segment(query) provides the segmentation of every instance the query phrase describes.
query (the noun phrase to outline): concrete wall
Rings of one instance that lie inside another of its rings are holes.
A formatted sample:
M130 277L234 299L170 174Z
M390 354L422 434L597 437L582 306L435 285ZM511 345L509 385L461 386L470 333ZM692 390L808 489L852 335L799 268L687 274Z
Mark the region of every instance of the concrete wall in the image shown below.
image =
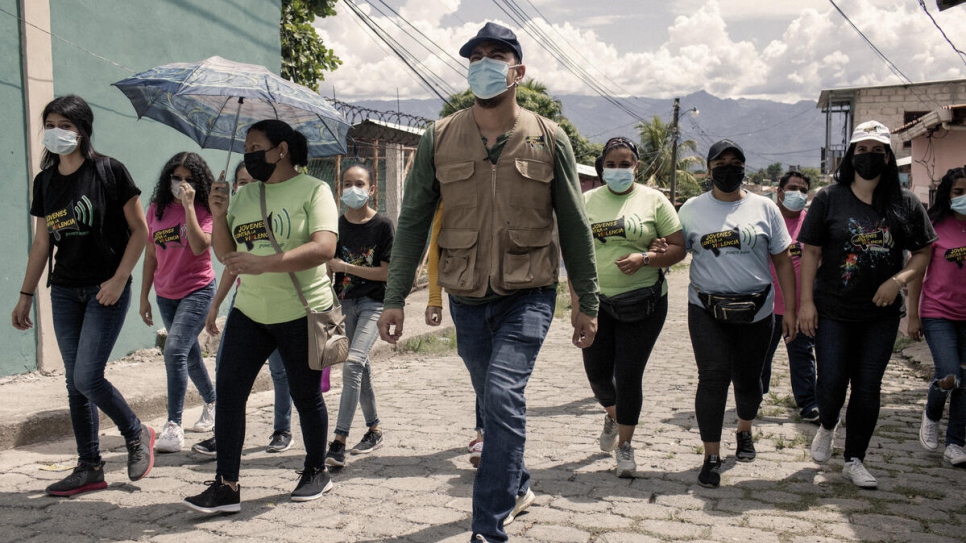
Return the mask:
M931 139L924 136L916 138L912 141L912 157L911 172L912 184L910 188L919 198L924 205L930 205L929 191L940 181L949 169L963 166L966 162L966 131L955 130L951 131L939 129Z
M130 102L110 83L164 63L197 61L215 55L242 62L260 64L277 73L280 68L279 22L280 0L239 3L234 0L157 0L153 2L132 2L125 0L23 0L34 10L37 4L49 4L50 30L62 40L38 32L21 52L21 58L31 59L34 48L52 48L53 95L75 93L89 102L95 115L93 144L97 150L121 160L128 168L142 191L142 202L146 208L162 165L176 152L188 150L201 152L215 174L225 167L226 152L201 150L191 140L172 129L148 119L138 121ZM36 170L37 164L26 159L28 143L39 144L40 132L24 130L25 103L34 90L24 88L20 59L0 54L0 92L6 99L0 115L5 127L16 127L0 136L3 140L1 164L13 182L0 184L0 201L18 231L0 241L0 249L6 257L0 262L6 303L11 310L23 276L29 239L27 211L30 192L28 167ZM154 343L155 330L145 326L136 313L141 286L141 264L134 271L133 305L112 357L116 358ZM6 326L0 328L0 339L5 346L16 345L21 352L14 359L0 356L0 376L30 371L38 366L29 345L44 338L16 332ZM0 41L4 51L19 51L18 23L0 12ZM18 1L0 0L5 10L17 13ZM40 336L52 337L52 330L40 329ZM42 287L37 298L48 296Z

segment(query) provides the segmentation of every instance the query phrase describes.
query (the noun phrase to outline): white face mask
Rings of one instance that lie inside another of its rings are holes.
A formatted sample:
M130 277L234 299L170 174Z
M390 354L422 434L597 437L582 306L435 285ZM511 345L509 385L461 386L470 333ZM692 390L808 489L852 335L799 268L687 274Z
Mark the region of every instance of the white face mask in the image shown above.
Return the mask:
M966 195L962 195L957 197L951 198L951 209L956 212L962 214L966 215Z
M797 190L793 190L791 191L785 191L785 196L783 202L783 206L787 209L794 212L803 210L807 202L807 195Z
M179 181L171 180L170 183L171 191L176 201L181 199L181 191L180 186L181 182Z
M69 155L78 147L78 135L77 133L59 128L49 128L44 131L42 142L49 152L59 155Z

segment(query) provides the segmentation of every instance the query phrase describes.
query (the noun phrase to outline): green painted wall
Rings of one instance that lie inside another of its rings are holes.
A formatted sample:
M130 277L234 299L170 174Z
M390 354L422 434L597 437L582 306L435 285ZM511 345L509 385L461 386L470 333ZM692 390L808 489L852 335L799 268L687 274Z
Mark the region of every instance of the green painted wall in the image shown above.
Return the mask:
M28 158L26 149L22 66L20 59L21 44L20 23L14 16L19 16L19 2L15 0L0 0L0 8L12 15L0 12L0 77L0 120L0 161L0 215L8 227L8 234L0 238L0 294L0 342L3 354L0 358L0 376L22 373L36 369L36 331L20 332L11 327L9 315L17 301L25 267L30 241Z
M95 115L93 144L98 151L117 158L127 166L142 192L142 203L146 207L163 164L175 153L185 150L201 152L216 175L225 166L226 151L201 151L191 140L172 129L148 119L138 121L130 103L111 83L155 66L173 62L192 62L216 55L236 61L263 65L278 74L280 66L279 24L280 0L156 0L151 2L122 0L50 0L52 33L76 45L53 38L54 90L56 95L79 94L91 105ZM3 254L3 311L11 311L22 278L28 245L27 226L28 201L24 144L19 58L6 54L0 56L0 97L5 107L0 109L0 123L15 130L0 131L1 171L7 174L0 186L0 199L8 224L16 225L17 233L0 241ZM132 308L111 359L154 344L155 329L146 327L138 316L138 301L141 285L140 262L134 273ZM36 369L32 338L4 326L0 326L1 345L18 345L18 360L0 359L0 376ZM0 51L18 51L20 46L18 25L12 18L0 12ZM0 0L5 10L17 13L17 0ZM154 314L158 314L153 292L151 297Z

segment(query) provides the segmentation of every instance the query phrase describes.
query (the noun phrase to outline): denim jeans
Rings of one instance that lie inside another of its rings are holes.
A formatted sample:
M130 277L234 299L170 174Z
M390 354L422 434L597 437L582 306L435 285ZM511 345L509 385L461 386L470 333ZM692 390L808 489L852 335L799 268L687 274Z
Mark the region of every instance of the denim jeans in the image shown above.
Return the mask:
M366 426L371 427L379 424L375 396L372 385L372 373L369 353L379 336L377 322L382 313L383 303L367 297L347 299L341 301L345 324L346 334L350 339L350 350L342 368L343 384L335 434L348 437L357 404L361 406Z
M291 431L291 416L292 404L285 367L277 350L268 357L269 370L273 381L275 398L274 411L274 432ZM216 358L216 376L222 359L225 342L225 335L223 330ZM234 306L234 294L229 309L229 314Z
M128 282L117 303L111 306L103 306L95 299L100 286L69 288L55 285L51 287L51 309L55 334L64 363L71 420L80 462L86 465L97 465L101 460L99 445L99 409L109 416L127 441L140 436L141 422L118 391L105 377L105 368L124 321L130 303L131 286Z
M215 402L215 391L204 363L198 336L204 327L207 314L216 289L216 282L212 281L208 285L189 294L181 299L171 299L157 296L158 309L167 332L164 349L164 357L167 379L167 419L181 425L184 402L189 377L206 403Z
M933 421L941 421L947 396L949 399L949 414L945 442L947 446L951 444L962 446L966 445L966 321L955 321L937 318L922 318L923 331L931 352L935 367L935 380L931 383L927 397L926 414ZM956 378L956 386L950 390L943 390L937 386L937 381L953 374Z
M719 443L721 439L729 385L733 384L737 416L743 420L755 420L762 399L761 384L762 367L767 354L773 326L772 316L753 323L733 324L716 320L708 310L695 304L688 304L688 322L691 341L698 370L698 384L695 400L695 412L702 441L709 443Z
M306 454L304 466L311 469L324 468L324 463L328 417L320 386L321 371L311 370L308 365L308 326L306 317L278 324L262 324L254 321L233 307L225 326L223 356L216 373L217 400L215 414L215 436L218 449L216 473L228 481L238 481L241 456L245 435L247 401L258 373L271 353L277 349L284 364L293 401L298 411Z
M584 368L595 397L602 407L616 406L617 424L637 426L643 401L642 380L647 362L666 319L668 306L666 294L657 302L654 312L647 318L638 322L620 322L603 311L599 313L597 334L592 345L582 350Z
M530 485L530 474L525 465L524 452L526 437L526 411L525 388L534 367L535 361L552 321L557 294L553 287L519 291L484 304L475 305L462 303L450 296L450 308L457 335L458 352L468 370L475 391L482 404L485 444L474 482L472 531L474 535L480 534L491 542L509 540L502 523L515 507L516 497L526 493Z
M846 461L856 458L863 460L876 425L879 412L881 383L893 349L899 324L899 318L878 321L858 322L837 321L819 316L815 340L815 349L817 364L817 378L816 389L822 427L832 430L838 422L841 409L845 403L846 393L851 385L846 415L847 423L844 457Z
M816 376L813 338L807 336L799 332L794 339L785 346L789 361L790 381L794 399L802 416L817 406L815 395L815 386ZM775 315L775 322L768 354L766 358L761 377L763 395L769 393L773 358L778 346L783 340L782 331L783 315Z

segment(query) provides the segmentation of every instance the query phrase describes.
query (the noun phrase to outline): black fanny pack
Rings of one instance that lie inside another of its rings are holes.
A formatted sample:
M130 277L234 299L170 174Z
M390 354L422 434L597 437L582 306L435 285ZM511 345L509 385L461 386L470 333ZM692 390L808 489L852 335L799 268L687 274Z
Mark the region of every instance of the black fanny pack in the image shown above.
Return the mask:
M700 301L716 320L736 324L745 324L753 322L755 316L763 306L771 289L770 283L762 292L748 294L712 294L700 292L695 288Z
M638 322L647 318L653 313L662 294L662 288L664 281L663 268L659 273L658 281L653 286L634 290L612 296L599 295L600 309L616 320L623 322Z

